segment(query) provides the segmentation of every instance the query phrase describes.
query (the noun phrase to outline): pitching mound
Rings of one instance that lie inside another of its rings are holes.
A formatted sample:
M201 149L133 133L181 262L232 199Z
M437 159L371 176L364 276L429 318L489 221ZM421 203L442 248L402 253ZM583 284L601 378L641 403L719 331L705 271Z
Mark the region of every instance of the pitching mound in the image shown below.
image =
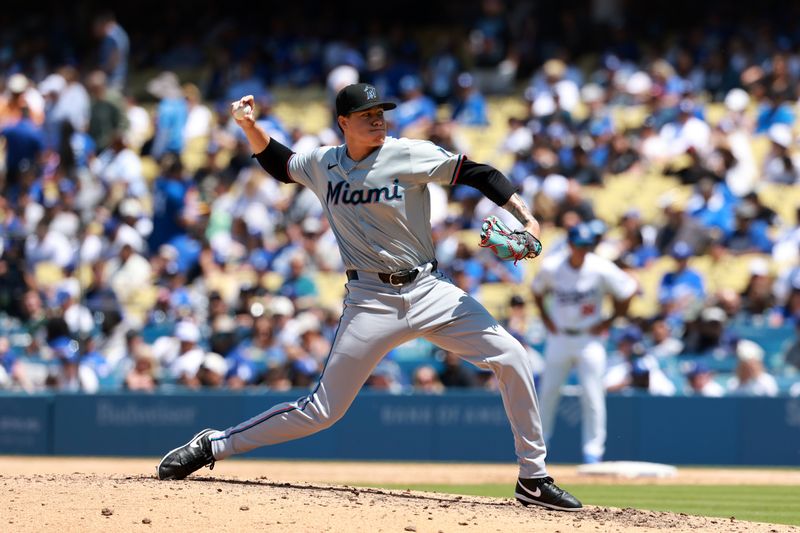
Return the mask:
M204 470L188 480L176 482L161 482L142 470L152 470L153 461L65 459L0 459L0 488L4 496L0 508L0 531L72 531L93 532L194 531L363 532L435 532L577 531L649 531L774 532L797 531L792 527L628 509L590 507L579 513L552 512L543 509L522 507L513 500L359 488L315 482L299 482L257 475L271 465L259 462L241 461L219 464L226 474ZM392 465L397 473L414 465ZM315 463L318 472L325 464Z

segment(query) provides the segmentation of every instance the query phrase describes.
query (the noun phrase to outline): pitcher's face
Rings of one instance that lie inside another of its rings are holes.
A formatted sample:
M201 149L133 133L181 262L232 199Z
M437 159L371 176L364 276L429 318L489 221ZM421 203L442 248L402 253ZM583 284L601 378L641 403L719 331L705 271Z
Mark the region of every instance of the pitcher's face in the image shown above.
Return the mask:
M384 110L380 107L374 107L366 110L352 113L349 115L339 117L339 123L344 133L347 144L360 147L376 147L382 145L386 138L387 126L384 116Z

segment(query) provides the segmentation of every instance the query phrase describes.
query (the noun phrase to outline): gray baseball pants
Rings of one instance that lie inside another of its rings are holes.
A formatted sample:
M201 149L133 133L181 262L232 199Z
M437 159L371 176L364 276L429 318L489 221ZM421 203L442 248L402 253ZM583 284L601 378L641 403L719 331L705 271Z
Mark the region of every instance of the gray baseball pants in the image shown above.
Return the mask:
M343 314L326 364L317 386L309 395L294 402L280 404L238 425L211 435L213 455L219 460L260 447L280 443L310 435L331 426L343 416L374 368L389 350L415 338L423 337L439 347L458 354L467 361L495 373L514 437L521 478L545 477L545 449L530 359L526 351L489 313L483 306L428 264L413 282L397 287L382 283L375 274L359 272L359 279L348 282Z

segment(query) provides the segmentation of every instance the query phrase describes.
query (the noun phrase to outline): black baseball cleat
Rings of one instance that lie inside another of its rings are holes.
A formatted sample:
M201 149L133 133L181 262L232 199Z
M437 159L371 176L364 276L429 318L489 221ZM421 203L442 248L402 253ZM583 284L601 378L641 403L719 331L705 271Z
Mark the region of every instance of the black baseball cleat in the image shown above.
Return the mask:
M217 430L211 429L205 429L198 433L187 443L168 452L162 459L157 468L157 472L159 480L180 480L207 465L212 470L215 462L212 451L209 435Z
M515 490L516 499L524 506L533 505L537 505L556 510L567 511L578 511L582 509L582 504L573 496L568 492L555 485L552 477L545 477L544 478L524 479L518 479Z

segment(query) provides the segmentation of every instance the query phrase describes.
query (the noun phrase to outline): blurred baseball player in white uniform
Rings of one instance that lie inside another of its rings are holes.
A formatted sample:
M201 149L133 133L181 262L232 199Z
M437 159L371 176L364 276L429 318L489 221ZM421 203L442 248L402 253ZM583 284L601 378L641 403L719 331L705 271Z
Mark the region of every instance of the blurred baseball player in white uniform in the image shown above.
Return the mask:
M543 321L549 332L545 350L545 367L540 384L541 419L546 442L552 435L562 386L572 368L576 367L582 390L581 402L582 414L582 449L584 463L593 463L601 461L605 451L606 431L605 391L603 378L606 367L606 353L603 336L615 319L626 314L631 300L637 289L636 281L608 260L591 252L597 237L587 224L580 223L568 231L568 251L545 259L533 283L533 293ZM603 303L606 295L611 295L614 301L614 313L603 319Z
M450 153L430 142L387 137L383 112L396 106L380 99L374 86L356 83L341 89L336 100L337 122L344 135L345 145L318 148L305 154L294 154L255 124L252 113L253 99L251 95L234 104L233 116L246 135L257 160L277 180L307 186L318 196L337 240L348 277L344 311L322 375L312 392L296 401L278 405L249 420L223 431L203 430L186 444L167 453L157 468L159 479L182 479L198 469L235 454L307 436L331 426L343 416L367 378L388 350L420 336L480 367L495 371L512 430L520 469L515 494L519 502L574 512L583 506L572 495L556 486L545 470L545 451L534 386L532 362L525 349L476 301L438 272L431 233L428 182L453 185L457 182L473 186L513 214L538 245L539 225L506 177L492 167L467 161L462 155Z

